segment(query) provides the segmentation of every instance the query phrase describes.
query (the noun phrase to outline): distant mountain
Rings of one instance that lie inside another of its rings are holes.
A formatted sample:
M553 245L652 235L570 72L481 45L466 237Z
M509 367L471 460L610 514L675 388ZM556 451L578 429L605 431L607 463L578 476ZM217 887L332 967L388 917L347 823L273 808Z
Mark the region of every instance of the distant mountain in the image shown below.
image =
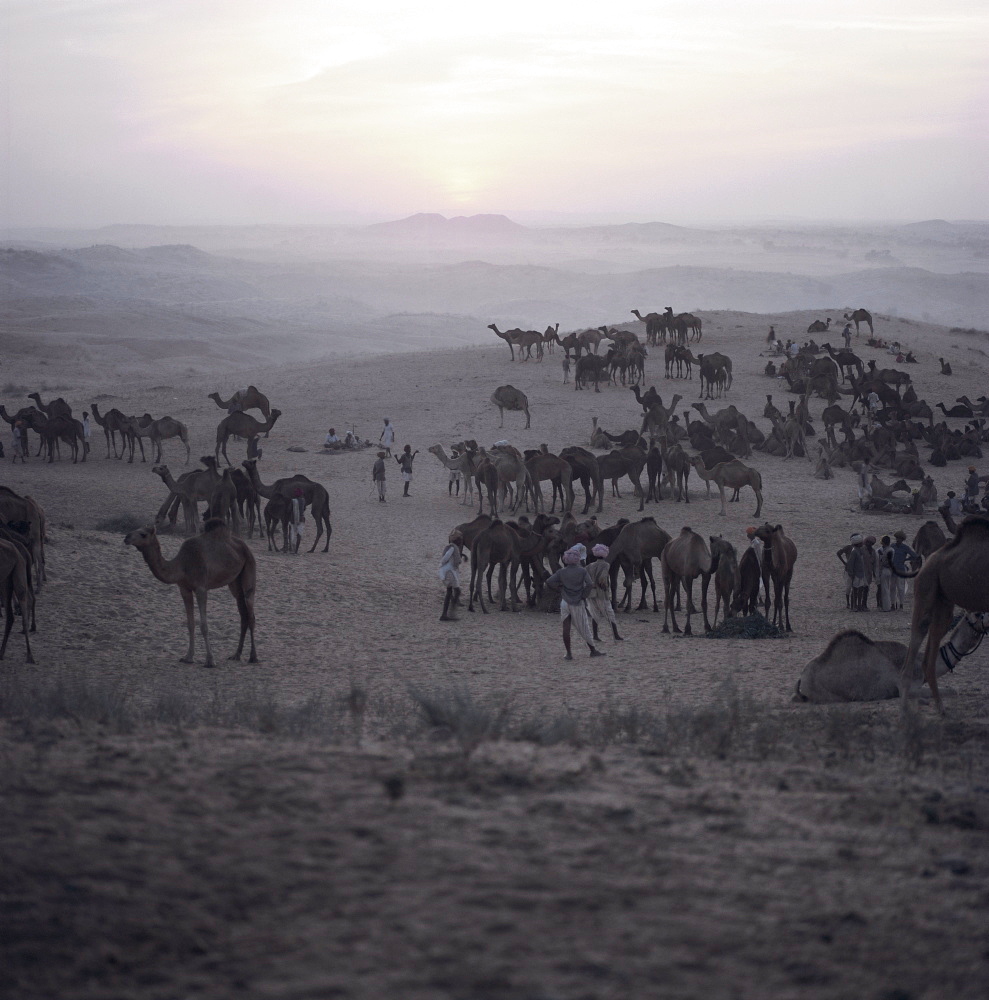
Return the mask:
M368 233L386 236L457 238L501 236L521 236L529 234L531 230L510 220L505 215L483 214L449 218L437 213L419 213L397 221L373 224L365 228Z

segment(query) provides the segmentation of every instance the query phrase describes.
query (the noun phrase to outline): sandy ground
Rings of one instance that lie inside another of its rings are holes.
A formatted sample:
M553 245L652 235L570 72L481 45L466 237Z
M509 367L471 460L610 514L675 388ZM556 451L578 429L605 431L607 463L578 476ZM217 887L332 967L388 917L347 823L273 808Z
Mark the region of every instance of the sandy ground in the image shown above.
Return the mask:
M613 433L637 424L639 407L625 388L579 393L563 383L559 354L518 366L500 341L489 348L334 360L160 380L154 362L104 370L22 354L5 360L3 403L12 411L39 382L80 411L91 404L176 417L190 425L193 457L212 451L219 411L206 395L256 383L284 413L264 445L263 482L300 471L327 485L334 529L328 554L275 555L256 537L258 665L223 663L214 672L176 662L186 643L181 601L116 534L96 526L122 514L149 522L165 495L149 464L109 461L99 427L87 463L3 465L3 483L37 498L47 510L49 584L40 596L33 668L14 633L3 668L5 699L54 677L119 691L151 713L173 694L196 706L272 697L289 706L320 695L339 706L357 689L368 697L362 718L341 713L331 742L204 726L147 725L132 733L83 721L35 721L7 709L0 737L5 805L0 822L0 955L19 996L507 997L750 996L978 997L989 980L986 877L988 813L985 650L943 681L947 722L922 705L915 752L906 753L896 703L821 709L789 701L799 669L842 627L906 641L910 613L847 613L836 551L857 528L879 535L922 522L858 512L852 472L817 481L812 462L753 454L765 482L763 519L782 524L799 549L791 601L792 637L761 642L661 635L662 613L624 615L625 644L604 643L607 660L563 662L558 617L530 611L467 615L444 625L437 565L448 530L476 513L447 494L447 472L426 448L471 436L488 445L505 436L520 448L588 443L592 416ZM632 745L556 745L501 740L472 750L430 738L415 722L408 691L463 691L480 700L510 697L518 712L562 714L589 726L606 705L660 715L725 705L726 683L751 720L768 719L785 734L761 754ZM707 313L703 346L734 358L732 401L764 427L765 393L785 406L786 387L762 375L767 324L795 337L813 317ZM980 344L923 324L891 320L876 332L917 352L916 389L932 403L985 393L989 364ZM397 464L389 467L388 504L378 504L369 475L375 452L322 455L319 443L330 424L377 440L384 415L395 421L398 444L419 448L411 499L402 498ZM673 535L684 525L741 544L755 507L750 491L725 516L692 476L690 506L666 500L645 510ZM209 602L213 648L224 656L235 647L238 621L229 594L216 591ZM529 394L533 427L509 413L502 430L489 394L508 381ZM647 363L647 384L696 400L698 381L664 381L659 351ZM627 482L621 499L607 498L600 523L639 516ZM960 487L965 463L931 470L940 492ZM166 441L165 460L176 476L184 469L184 448ZM381 780L397 774L403 796L393 802ZM860 339L854 347L883 366L890 360ZM938 374L937 356L951 360L953 377ZM163 537L167 557L181 540Z

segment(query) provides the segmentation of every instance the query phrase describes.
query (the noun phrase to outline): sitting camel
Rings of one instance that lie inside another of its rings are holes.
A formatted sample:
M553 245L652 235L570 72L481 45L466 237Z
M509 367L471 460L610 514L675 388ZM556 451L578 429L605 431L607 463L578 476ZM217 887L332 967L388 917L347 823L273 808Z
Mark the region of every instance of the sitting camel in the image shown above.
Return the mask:
M893 573L901 577L916 577L910 641L903 671L904 677L910 677L925 637L927 644L923 660L923 676L929 687L939 713L944 712L935 674L938 647L950 627L955 605L968 612L989 612L989 589L985 585L985 568L989 563L989 517L974 515L966 518L957 528L955 535L929 556L920 570L914 573L903 573L891 562Z
M274 408L265 423L261 423L254 418L242 412L233 412L217 425L216 438L215 456L218 463L221 450L224 458L231 465L226 449L227 440L231 436L247 438L250 446L261 432L268 433L281 414L280 410Z
M810 660L803 669L796 683L793 700L801 702L830 703L880 700L894 698L899 694L902 681L901 669L908 649L904 644L894 641L872 641L859 631L847 630L835 635L822 653Z
M154 527L150 526L130 532L123 542L138 549L154 576L164 583L178 585L185 606L189 639L187 652L180 662L193 663L195 630L193 600L198 604L201 629L206 650L206 667L216 666L210 647L206 614L208 590L228 586L236 599L241 624L239 644L230 659L240 660L247 631L251 638L249 662L257 662L254 637L255 619L253 605L256 582L256 563L253 553L244 541L233 536L220 519L209 519L202 533L184 541L173 559L165 560Z

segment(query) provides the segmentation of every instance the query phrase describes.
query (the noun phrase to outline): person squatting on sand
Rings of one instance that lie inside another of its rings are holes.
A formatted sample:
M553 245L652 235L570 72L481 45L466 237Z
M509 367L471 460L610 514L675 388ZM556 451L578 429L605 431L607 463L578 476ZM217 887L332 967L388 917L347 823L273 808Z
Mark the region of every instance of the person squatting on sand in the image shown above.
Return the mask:
M616 615L610 599L610 574L611 566L607 559L609 547L598 543L591 550L596 559L585 569L595 586L587 600L587 608L591 618L593 637L595 641L599 640L598 627L610 622L615 641L624 641L618 632Z
M404 486L403 497L410 497L409 489L412 479L412 471L414 458L418 454L418 450L412 453L410 445L406 444L402 454L396 457L396 462L399 464L404 482Z
M384 460L386 456L386 451L378 451L377 458L372 468L372 481L377 487L379 502L385 502L385 489L386 483L385 464Z
M594 584L586 569L580 565L580 551L575 547L564 551L562 558L564 566L547 579L545 585L551 589L561 591L560 616L563 623L562 628L563 641L566 649L565 659L572 660L571 639L571 628L574 627L587 644L592 657L606 655L595 648L586 603L587 597L593 592Z
M446 592L441 621L457 620L453 610L460 600L460 582L458 570L461 562L467 558L463 554L463 537L460 531L454 529L449 536L448 543L442 555L439 570L439 578L446 586Z

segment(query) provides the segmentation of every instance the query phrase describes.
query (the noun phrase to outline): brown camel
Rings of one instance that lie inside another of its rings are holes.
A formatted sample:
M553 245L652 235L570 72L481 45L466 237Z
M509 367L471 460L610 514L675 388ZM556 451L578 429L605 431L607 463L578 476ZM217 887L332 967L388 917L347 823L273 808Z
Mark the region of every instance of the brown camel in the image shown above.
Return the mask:
M198 502L203 501L209 503L220 482L220 476L213 456L203 456L201 461L208 467L202 470L196 469L182 475L177 481L173 478L167 465L159 464L152 467L152 473L159 476L170 491L170 495L156 515L155 523L160 526L167 514L175 523L173 512L176 508L176 500L182 507L187 535L199 530L199 521Z
M501 594L501 611L508 610L509 595L514 611L516 605L521 603L517 590L516 575L520 558L518 535L501 520L493 520L489 527L476 534L471 550L471 586L468 611L474 612L474 599L476 595L483 613L488 613L484 603L483 590L484 575L490 565L499 565L499 583Z
M270 431L281 414L281 410L273 409L264 423L259 422L254 418L242 412L233 412L217 425L215 455L218 462L221 450L229 465L231 464L226 449L226 444L229 437L234 436L248 439L250 449L250 441L257 438L260 433Z
M14 523L28 524L25 545L30 553L34 591L40 591L46 579L45 563L46 517L43 508L29 495L19 495L6 486L0 486L0 523L7 525Z
M645 323L646 327L646 337L649 344L656 344L661 338L665 340L665 324L660 314L653 312L649 313L644 316L636 309L632 309L631 312L641 322Z
M632 612L632 591L635 580L639 579L642 590L640 601L636 610L647 610L647 581L652 593L654 613L659 611L651 560L662 557L663 551L671 539L669 534L657 525L653 517L645 517L637 522L624 524L615 540L609 543L608 561L611 565L612 593L616 592L617 574L620 568L625 569L625 592L617 607L624 607L627 612Z
M559 489L561 496L561 513L572 510L574 499L574 493L572 485L573 469L566 459L547 453L540 452L525 460L525 466L530 479L536 514L544 504L540 482L551 481L552 496L551 513L555 510L556 494Z
M259 496L270 499L279 494L289 500L293 499L296 487L302 487L304 502L310 509L317 528L317 533L309 552L314 552L325 528L326 539L323 551L327 553L332 532L328 491L321 485L300 474L292 477L276 480L272 485L265 485L260 480L255 459L249 459L241 463L246 470L251 484ZM285 538L287 544L287 527ZM273 415L279 411L274 410Z
M692 599L693 580L702 576L702 606L705 630L710 632L707 610L707 592L712 566L711 553L702 536L685 526L679 535L665 546L661 557L664 585L664 623L662 631L668 634L667 614L672 619L673 631L679 633L680 629L676 622L674 606L679 586L683 585L687 599L685 635L692 635L690 621L691 615L696 612Z
M769 583L771 578L774 588L772 623L782 628L785 624L786 631L792 631L789 616L789 593L794 567L797 557L797 548L791 539L787 537L781 525L771 526L767 523L757 529L755 533L764 543L762 575L765 592L765 613L768 618L770 609Z
M857 336L859 333L859 324L865 322L868 326L870 332L870 336L874 336L873 321L872 315L867 310L859 308L850 313L844 314L844 320L855 323L856 331Z
M659 438L659 448L663 465L666 470L666 475L674 494L676 502L680 502L682 492L682 499L689 504L688 482L691 464L687 454L679 444L674 444L667 449L665 439Z
M758 602L762 569L754 549L747 546L738 562L738 578L736 595L731 609L744 616L752 615L758 612Z
M719 535L709 537L712 560L712 573L714 578L716 601L713 624L717 625L719 608L723 602L725 620L730 617L735 593L739 585L739 571L737 554L733 545Z
M824 332L828 331L832 321L829 316L826 321L816 320L809 325L806 332L809 334Z
M830 703L882 700L896 697L901 687L901 669L907 650L904 644L894 641L873 641L858 631L848 630L835 634L824 651L806 664L796 684L793 700L801 702Z
M151 425L153 418L146 412L141 418L133 415L124 418L124 428L127 433L129 448L129 455L128 464L134 461L135 445L139 446L142 456L142 462L146 461L143 443L144 438L152 439Z
M236 651L229 659L240 660L246 635L250 631L250 649L249 662L257 662L254 637L255 617L253 607L256 583L256 563L253 553L244 541L233 536L221 519L209 519L202 533L184 541L173 559L167 561L163 556L155 529L152 525L130 532L124 539L124 543L137 548L155 577L164 583L178 585L185 608L189 639L187 652L180 662L193 663L195 632L193 600L198 604L201 629L206 650L206 667L216 666L210 646L206 614L208 590L228 586L235 598L240 616L240 638Z
M916 577L910 641L903 671L904 678L910 678L922 644L927 637L926 651L923 660L923 677L929 686L938 711L943 715L943 706L937 685L935 670L938 648L950 626L955 605L968 612L989 612L989 589L985 585L985 568L989 562L989 516L971 515L958 526L954 536L929 556L920 570L914 573L902 573L891 563L892 572L901 577Z
M516 341L515 339L517 335L521 335L524 331L518 328L508 331L502 331L497 328L496 324L493 323L488 325L489 329L493 330L496 335L507 343L510 349L511 357L512 361L516 360L514 352Z
M456 453L452 458L448 457L440 444L436 444L426 449L431 453L449 470L461 472L465 487L461 503L466 505L473 502L474 480L477 462L476 454L466 451Z
M641 474L646 462L646 453L639 447L632 446L614 450L597 458L602 481L611 479L613 495L620 498L618 490L618 480L626 475L630 479L640 500L639 512L644 509L645 492L641 483Z
M711 469L704 468L702 456L695 456L690 460L700 478L713 482L719 488L722 504L721 515L726 516L725 486L735 490L732 502L737 500L741 488L747 486L753 489L757 500L757 508L752 517L759 518L763 501L761 473L754 468L747 466L738 459L719 463Z
M271 409L269 399L253 385L249 385L246 389L241 389L234 393L229 400L224 401L217 391L212 393L207 397L213 400L219 407L230 413L252 409L258 409L266 419L270 416Z
M842 374L842 381L851 380L853 372L861 380L864 375L864 367L860 358L854 352L843 350L835 351L828 342L821 345L823 350L827 351L830 357L838 366Z
M490 498L491 476L486 472L487 465L494 469L497 477L496 482L504 506L510 486L514 492L513 509L517 509L526 499L531 486L531 481L521 453L512 446L494 447L488 452L481 448L479 452L481 461L478 467L478 479L479 491L482 484L488 489Z
M571 446L561 450L561 456L570 464L572 471L571 482L576 481L580 482L585 494L585 505L582 513L587 514L596 494L597 497L597 511L601 513L603 506L603 478L596 457L586 449L576 446Z
M218 484L210 497L208 517L221 519L227 524L234 535L240 536L240 521L238 505L237 488L234 476L239 470L225 469Z
M927 520L918 530L910 546L920 555L926 559L930 555L945 544L947 537L937 523L932 520Z
M107 446L107 458L110 457L111 442L113 446L114 457L119 459L123 457L128 437L128 433L125 426L127 417L117 408L112 408L104 414L99 413L98 404L93 402L90 408L95 421L104 430ZM119 433L121 441L121 448L119 456L117 452L116 437Z
M870 486L873 496L883 499L891 499L896 492L911 492L910 486L904 479L900 479L889 485L883 483L878 476L872 475Z
M29 393L27 398L35 400L38 409L50 418L62 417L72 419L72 410L68 403L61 397L57 398L46 404L42 402L40 394L37 392Z
M500 427L504 427L504 410L525 412L526 420L525 429L530 428L530 415L528 405L528 400L525 394L511 385L504 385L498 387L491 396L491 402L499 408L500 414Z
M3 640L0 646L0 661L3 660L9 637L13 627L15 616L13 605L15 595L19 605L26 648L26 663L35 663L30 647L29 636L29 620L34 618L34 593L29 580L28 563L15 543L0 539L0 600L4 606L5 623Z

